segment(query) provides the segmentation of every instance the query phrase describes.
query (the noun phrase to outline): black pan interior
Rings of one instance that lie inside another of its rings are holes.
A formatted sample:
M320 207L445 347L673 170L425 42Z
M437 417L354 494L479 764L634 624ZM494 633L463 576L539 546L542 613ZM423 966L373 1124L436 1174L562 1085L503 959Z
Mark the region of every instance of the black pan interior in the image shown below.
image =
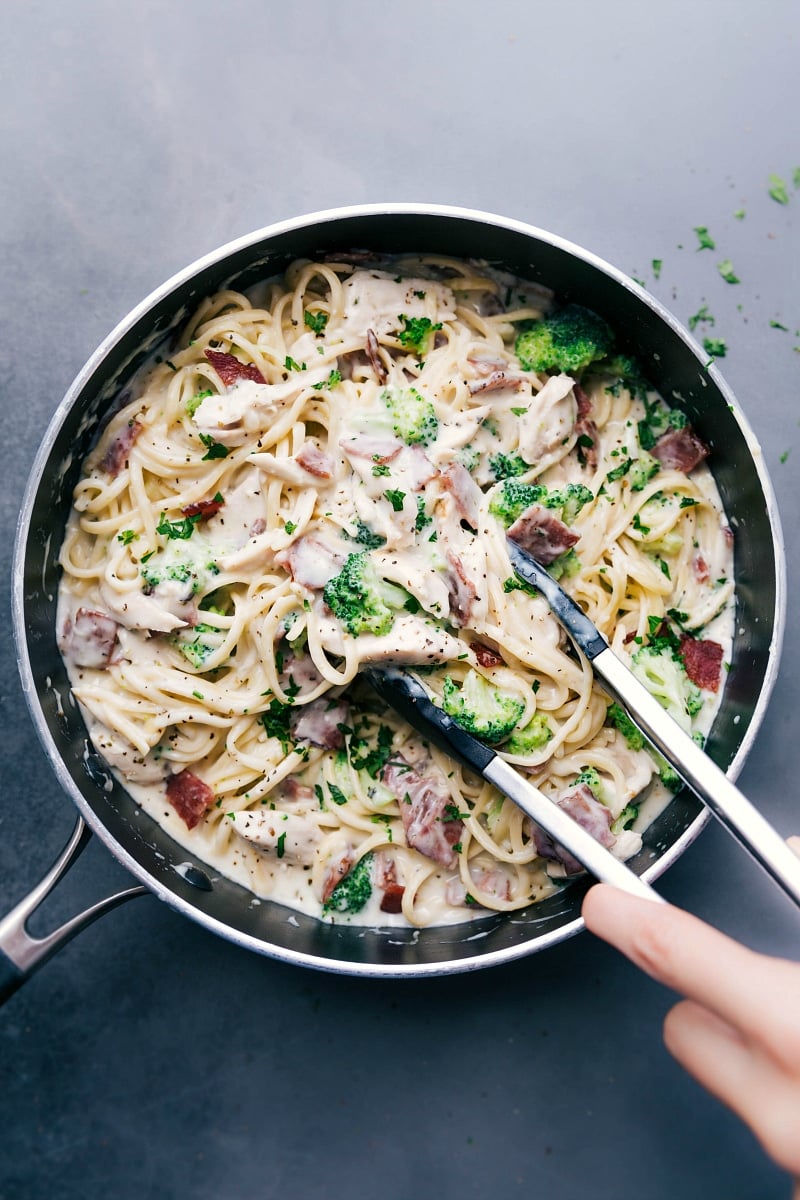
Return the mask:
M69 684L55 641L58 554L80 465L105 418L120 404L137 368L160 345L166 356L172 339L201 298L224 285L243 288L282 271L291 260L359 248L386 253L425 252L486 259L594 309L607 319L669 403L682 407L713 451L711 463L734 532L738 604L734 653L723 702L707 748L720 767L741 766L741 747L755 731L774 670L772 659L781 628L780 582L783 566L765 485L726 389L707 371L686 336L615 273L582 252L547 235L481 216L421 210L331 214L290 228L262 232L202 262L155 295L101 347L68 394L50 428L34 472L18 540L16 621L24 683L38 731L62 782L97 833L142 880L183 911L223 935L262 952L329 969L381 974L410 974L474 968L538 949L577 930L583 883L574 884L546 902L511 916L494 915L466 926L413 931L326 925L267 901L255 902L251 893L202 867L186 869L188 854L139 809L90 748L81 715L69 696ZM683 791L647 831L642 850L630 865L638 872L663 869L697 833L703 822L700 803Z

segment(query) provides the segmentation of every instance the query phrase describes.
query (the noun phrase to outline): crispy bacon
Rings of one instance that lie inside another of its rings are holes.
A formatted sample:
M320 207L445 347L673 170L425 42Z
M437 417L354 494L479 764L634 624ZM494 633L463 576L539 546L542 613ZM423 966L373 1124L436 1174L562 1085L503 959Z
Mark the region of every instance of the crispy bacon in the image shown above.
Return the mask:
M402 901L405 888L397 879L396 862L380 852L376 858L376 881L378 886L383 892L380 904L381 911L388 913L398 913L402 911Z
M579 535L570 529L549 510L538 504L533 504L526 509L508 530L508 536L543 566L549 566L561 555L572 548L579 540Z
M592 410L592 403L589 395L576 383L573 390L577 406L577 419L575 425L575 432L577 439L577 451L579 459L586 465L593 468L597 466L598 457L597 450L598 430L596 424L591 416Z
M692 570L695 580L700 584L704 584L708 582L710 577L710 568L705 556L699 551L692 557Z
M504 660L495 650L478 641L469 642L470 649L474 652L479 664L485 668L491 668L504 665Z
M379 350L379 343L374 330L368 328L366 336L366 355L381 384L385 383L387 378L387 372L384 364L380 357Z
M693 430L692 426L688 424L681 429L670 430L657 439L651 451L664 467L676 469L688 474L709 455L710 449Z
M325 876L322 885L322 902L326 903L337 885L347 874L352 864L353 859L350 850L345 850L329 861Z
M275 556L275 562L287 569L293 580L312 590L322 590L326 584L341 568L345 558L331 547L322 538L310 533L296 540L286 549Z
M451 569L447 574L449 607L450 614L456 624L463 626L468 625L472 612L472 606L477 597L477 592L473 583L466 575L463 564L457 555L453 551L448 550L447 559Z
M320 478L330 479L333 474L334 464L330 456L321 450L312 442L306 442L296 458L296 462L306 471L310 474Z
M182 514L187 518L199 516L202 520L208 518L216 514L225 502L221 499L212 499L190 503L181 509Z
M420 853L446 867L454 867L458 856L452 847L460 841L463 829L463 821L448 814L452 804L451 795L444 779L429 760L424 759L413 767L400 756L396 756L382 771L382 781L397 799L407 843Z
M683 632L680 639L680 655L690 680L699 687L716 693L719 688L723 655L724 651L722 645L712 640L701 640Z
M482 493L467 469L461 463L452 462L439 472L440 483L451 496L457 513L460 519L465 521L473 529L477 529L479 521L479 509Z
M468 384L470 395L473 396L487 392L502 390L518 390L522 382L522 378L512 376L503 371L496 371L486 377Z
M100 464L100 468L115 478L126 465L130 451L143 429L143 425L136 420L131 420L113 440L107 450Z
M561 795L554 803L565 811L603 846L610 849L615 843L616 839L611 830L612 815L609 809L599 802L586 784L580 783ZM583 866L562 846L554 842L546 832L532 822L532 834L537 851L543 858L560 861L569 874L577 874L584 870Z
M294 737L326 749L339 749L344 743L344 737L340 726L346 725L349 719L349 706L345 700L332 700L328 697L323 697L307 705L299 706L293 714L291 724Z
M116 621L102 611L81 607L76 612L74 621L67 621L64 631L63 646L64 652L77 667L102 668L107 666L111 660L115 646L118 626Z
M206 783L186 768L180 772L171 776L166 785L167 798L190 831L197 825L214 802L214 793Z
M249 380L259 383L267 383L259 368L252 364L242 362L232 354L211 349L205 349L204 355L217 372L221 381L226 388L232 386L240 380Z

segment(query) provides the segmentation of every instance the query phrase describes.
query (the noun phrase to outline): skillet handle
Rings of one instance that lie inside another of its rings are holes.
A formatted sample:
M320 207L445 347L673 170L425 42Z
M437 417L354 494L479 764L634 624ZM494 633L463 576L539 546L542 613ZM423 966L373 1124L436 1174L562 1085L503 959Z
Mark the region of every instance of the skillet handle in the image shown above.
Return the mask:
M33 937L27 930L27 921L87 845L91 837L91 832L79 816L67 846L40 883L0 922L0 1004L5 1003L32 974L73 937L103 914L127 900L136 896L150 894L144 886L136 886L106 898L77 915L43 938Z

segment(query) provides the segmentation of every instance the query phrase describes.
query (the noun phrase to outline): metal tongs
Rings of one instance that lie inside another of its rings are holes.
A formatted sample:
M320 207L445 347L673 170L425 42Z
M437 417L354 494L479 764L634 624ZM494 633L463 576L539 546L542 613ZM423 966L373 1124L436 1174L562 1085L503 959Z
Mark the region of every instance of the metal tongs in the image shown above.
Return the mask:
M508 547L511 564L519 577L542 593L557 620L592 665L595 674L615 700L622 704L635 724L698 797L795 903L800 907L800 861L779 834L695 742L686 734L609 646L594 624L543 567L509 538ZM364 673L385 700L437 746L491 782L587 868L597 879L651 900L661 901L662 897L495 752L467 732L430 700L422 685L411 674L396 668L368 668Z

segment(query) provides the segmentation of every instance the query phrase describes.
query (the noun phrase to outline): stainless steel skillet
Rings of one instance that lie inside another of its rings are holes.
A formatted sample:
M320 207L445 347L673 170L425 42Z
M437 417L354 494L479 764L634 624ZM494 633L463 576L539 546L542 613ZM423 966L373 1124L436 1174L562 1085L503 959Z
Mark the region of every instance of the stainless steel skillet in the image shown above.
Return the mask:
M55 641L55 606L58 582L57 557L80 463L110 411L120 403L142 361L170 343L200 299L223 286L242 288L281 271L295 258L344 253L353 247L381 253L425 252L486 259L598 311L612 324L669 402L683 408L713 452L711 465L736 536L737 629L724 700L708 745L713 759L735 778L760 725L776 675L785 614L785 572L782 537L773 494L755 438L715 367L706 368L704 353L659 303L612 266L561 238L511 219L455 208L417 204L382 204L320 213L275 225L225 246L177 274L138 306L105 340L72 384L42 439L22 505L15 549L13 614L22 683L36 729L60 783L84 821L142 885L183 914L242 947L302 965L344 973L397 977L466 971L508 961L557 943L580 930L581 884L519 914L489 916L468 926L421 930L374 930L326 925L266 902L255 906L250 892L214 876L145 816L91 750L80 714L69 698L69 686ZM683 791L652 826L632 869L650 881L660 876L698 834L707 816L692 796ZM4 936L0 942L12 984L53 951L26 942L22 915L12 945Z

